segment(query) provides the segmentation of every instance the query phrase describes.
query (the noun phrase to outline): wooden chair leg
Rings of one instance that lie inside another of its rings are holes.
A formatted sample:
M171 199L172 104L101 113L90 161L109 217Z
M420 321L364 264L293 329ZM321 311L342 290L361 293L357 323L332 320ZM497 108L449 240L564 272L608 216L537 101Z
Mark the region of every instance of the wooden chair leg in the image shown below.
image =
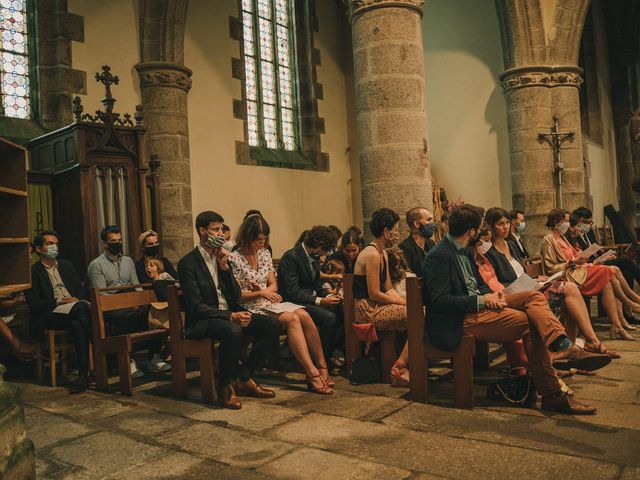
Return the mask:
M173 394L178 397L184 398L187 397L186 361L185 357L177 357L172 351L172 382Z
M202 400L204 403L213 404L216 400L215 378L214 373L213 357L200 357L200 376Z
M387 335L380 341L382 379L384 383L391 383L391 378L390 371L396 358L395 341L395 334L391 335Z
M89 372L95 372L94 361L92 344L90 341L88 348L89 348L88 353L88 358L89 364L88 369L89 367Z
M120 379L120 386L121 394L129 396L132 396L132 380L130 368L130 352L124 349L120 349L118 353L118 363Z
M44 353L43 353L41 345L38 343L36 346L36 371L38 380L41 384L43 381L44 372L43 357Z
M473 409L473 357L469 356L455 358L454 365L454 404L456 408Z
M56 357L55 342L55 337L50 330L48 333L49 357L50 375L51 387L57 387L56 377L57 361Z
M476 346L476 353L474 359L474 367L481 371L488 371L490 367L489 350L489 343L485 341L475 340Z
M60 356L61 374L63 381L67 379L68 373L68 347L66 341L66 335L61 333L60 340Z
M108 391L108 375L107 360L106 356L102 351L101 345L95 345L93 349L93 355L95 372L96 380L96 386L97 390L104 391Z

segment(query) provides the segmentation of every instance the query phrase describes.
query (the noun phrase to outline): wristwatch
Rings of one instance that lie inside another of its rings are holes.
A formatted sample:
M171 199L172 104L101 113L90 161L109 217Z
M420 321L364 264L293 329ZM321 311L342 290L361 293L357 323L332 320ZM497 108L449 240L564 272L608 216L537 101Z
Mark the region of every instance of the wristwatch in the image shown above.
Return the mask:
M569 263L569 269L572 270L576 268L576 265L574 260L571 260L567 263Z

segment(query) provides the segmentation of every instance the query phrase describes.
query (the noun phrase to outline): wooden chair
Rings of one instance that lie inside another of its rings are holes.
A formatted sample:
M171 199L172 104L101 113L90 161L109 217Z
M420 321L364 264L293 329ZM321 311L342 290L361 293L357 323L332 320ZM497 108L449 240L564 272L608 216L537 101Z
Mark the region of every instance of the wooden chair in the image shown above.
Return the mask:
M200 366L200 377L202 401L212 405L216 400L216 395L214 365L214 343L212 339L190 340L184 338L184 302L181 288L177 286L168 286L167 291L167 297L169 312L170 340L170 346L172 358L172 386L174 395L183 398L187 396L186 360L190 358L198 358Z
M425 343L424 338L425 316L422 301L422 289L417 278L407 278L408 337L409 348L410 382L410 396L413 401L427 403L429 394L428 385L428 360L437 359L451 359L453 363L454 379L454 405L458 408L473 409L473 365L476 343L474 337L470 335L463 335L459 347L452 351L446 351L434 348Z
M67 340L67 331L61 330L45 330L45 340L41 343L36 344L36 369L38 381L42 382L44 378L44 369L47 364L50 370L50 382L52 387L57 387L57 365L60 364L62 378L66 378L68 370L68 363L69 351L74 348ZM89 343L89 371L94 372L92 347Z
M543 270L541 257L537 256L538 257L533 257L523 260L525 271L528 275L535 279L539 276L543 275Z
M353 290L353 274L345 274L343 277L343 300L346 353L346 361L347 375L350 376L352 367L354 360L361 357L360 343L356 336L352 326L355 322L355 312ZM376 331L380 342L381 368L382 380L386 383L391 383L391 378L390 371L396 358L396 331Z
M130 370L130 360L133 345L154 340L165 340L168 334L165 330L149 330L118 335L107 336L105 326L104 313L115 310L144 306L157 301L155 293L150 284L142 284L100 289L92 288L90 292L91 296L92 339L94 354L94 361L97 390L108 391L108 376L106 354L117 354L120 380L120 390L123 395L132 396L132 380ZM130 291L133 287L136 291Z

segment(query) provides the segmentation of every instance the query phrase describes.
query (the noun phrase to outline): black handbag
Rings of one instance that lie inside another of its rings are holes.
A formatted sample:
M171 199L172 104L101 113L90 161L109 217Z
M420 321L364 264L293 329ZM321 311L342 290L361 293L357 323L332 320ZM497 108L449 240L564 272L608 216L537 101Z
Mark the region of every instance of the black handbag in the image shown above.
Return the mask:
M377 382L381 381L381 371L378 358L374 355L372 355L371 349L367 348L365 343L361 347L361 357L354 360L351 371L350 378L350 383L353 385L357 385Z
M487 391L487 397L492 400L496 400L501 399L515 405L527 406L535 404L537 394L533 380L530 374L524 374L526 375L510 376L500 380L495 383L488 386Z

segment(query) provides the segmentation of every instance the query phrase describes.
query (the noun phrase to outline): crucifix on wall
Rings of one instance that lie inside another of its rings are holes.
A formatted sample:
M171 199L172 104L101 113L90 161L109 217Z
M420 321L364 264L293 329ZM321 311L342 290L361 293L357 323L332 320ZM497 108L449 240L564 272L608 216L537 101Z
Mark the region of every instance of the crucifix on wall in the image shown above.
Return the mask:
M554 114L553 119L553 125L550 132L542 132L538 134L538 139L541 143L547 141L552 147L554 163L554 174L556 186L556 208L563 208L562 191L562 171L565 169L560 157L562 144L567 140L572 142L575 137L575 132L571 131L563 132L559 131L559 120L558 116Z

